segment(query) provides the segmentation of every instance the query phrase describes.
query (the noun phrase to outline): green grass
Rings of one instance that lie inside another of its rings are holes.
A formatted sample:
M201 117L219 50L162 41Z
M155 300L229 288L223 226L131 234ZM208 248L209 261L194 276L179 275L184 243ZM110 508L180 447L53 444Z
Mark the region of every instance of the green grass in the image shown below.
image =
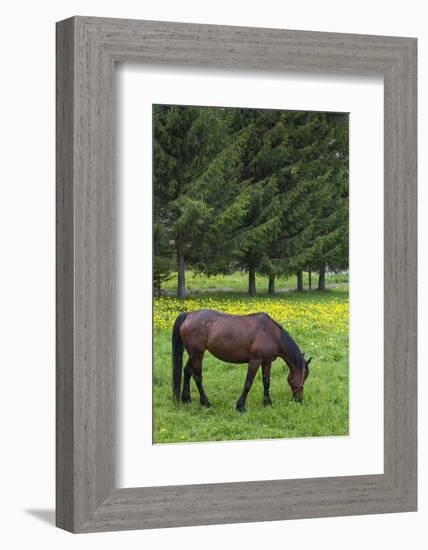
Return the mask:
M348 435L349 384L348 371L348 288L343 286L322 293L316 291L303 293L291 292L273 297L263 296L248 299L241 293L210 293L209 297L195 296L183 301L165 297L155 301L154 359L154 420L153 443L162 443L233 440ZM289 370L280 358L273 363L271 373L271 395L274 406L265 408L262 403L263 391L260 368L248 397L245 414L237 414L234 404L242 392L247 366L227 364L206 353L204 358L203 375L205 389L212 406L209 410L199 405L199 394L192 379L191 385L192 403L187 405L173 402L171 392L171 325L178 311L201 308L206 306L227 311L267 311L289 331L307 357L313 356L309 376L305 385L305 398L303 404L293 403L286 377Z
M190 271L186 271L186 287L188 291L194 292L217 289L228 289L238 291L245 291L248 284L248 273L238 271L228 275L222 275L208 276ZM297 285L296 275L288 277L278 277L275 284L277 290L286 289L295 289ZM326 275L326 285L334 285L348 282L348 274L333 274L331 275ZM173 276L162 284L163 291L174 292L177 286L177 276L176 272ZM260 275L256 277L257 289L260 292L266 292L268 287L268 278ZM312 288L316 288L318 281L318 274L312 273ZM304 271L303 276L304 288L308 289L308 274Z

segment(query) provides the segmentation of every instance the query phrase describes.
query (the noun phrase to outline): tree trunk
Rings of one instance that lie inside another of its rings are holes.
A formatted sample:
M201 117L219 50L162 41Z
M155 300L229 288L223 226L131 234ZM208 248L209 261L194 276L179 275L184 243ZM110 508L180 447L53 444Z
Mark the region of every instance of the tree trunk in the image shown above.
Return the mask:
M318 290L320 291L324 291L325 289L325 264L324 264L320 267L319 271Z
M248 291L249 295L253 296L256 295L256 285L255 268L250 266L249 271L249 284Z
M177 297L181 299L185 298L186 293L185 278L185 266L184 255L179 251L177 254L177 264L178 276L177 293Z
M312 273L310 268L308 271L308 286L309 290L312 290Z
M275 293L275 275L269 275L268 286L268 292L270 295L274 295Z
M299 291L303 291L303 274L302 270L299 270L297 273L297 290Z
M160 275L156 274L154 278L154 286L155 296L159 298L160 296L161 298L161 279Z

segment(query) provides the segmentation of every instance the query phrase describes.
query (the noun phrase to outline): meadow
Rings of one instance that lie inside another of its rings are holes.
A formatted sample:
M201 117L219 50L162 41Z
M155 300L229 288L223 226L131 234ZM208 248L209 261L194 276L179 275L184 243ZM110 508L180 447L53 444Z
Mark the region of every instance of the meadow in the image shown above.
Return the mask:
M154 347L153 390L154 406L153 443L169 443L347 435L349 428L348 322L349 318L348 287L345 276L332 276L326 280L331 287L325 291L279 292L273 297L261 292L255 297L248 297L243 290L233 292L233 280L216 281L212 291L192 293L182 301L167 295L154 299ZM184 404L173 402L171 388L171 329L177 315L182 311L210 308L232 313L266 312L287 330L307 357L313 356L310 368L310 374L305 384L305 397L302 404L293 402L287 380L288 368L280 358L271 365L271 395L273 403L271 407L263 407L263 389L260 368L248 397L245 414L236 413L235 403L242 392L247 366L227 364L206 353L204 357L203 369L204 387L212 405L210 410L200 406L196 385L191 381L192 403ZM237 273L237 288L244 288ZM215 288L227 288L232 290L216 292ZM287 288L285 281L277 286ZM295 284L295 277L290 283Z
M245 291L248 283L248 273L238 271L227 275L222 275L208 276L191 271L186 271L186 289L192 293L196 293L219 290L224 291ZM277 291L288 290L292 290L296 288L296 275L287 277L281 276L277 277L276 282L276 287ZM326 285L336 285L348 282L348 275L343 273L333 274L326 275ZM177 275L175 272L168 280L163 283L163 289L170 293L175 293L177 286ZM262 293L267 291L268 287L268 277L257 276L257 290ZM308 272L303 272L303 286L308 289L309 277ZM317 283L317 276L313 273L312 280L312 288L315 288Z

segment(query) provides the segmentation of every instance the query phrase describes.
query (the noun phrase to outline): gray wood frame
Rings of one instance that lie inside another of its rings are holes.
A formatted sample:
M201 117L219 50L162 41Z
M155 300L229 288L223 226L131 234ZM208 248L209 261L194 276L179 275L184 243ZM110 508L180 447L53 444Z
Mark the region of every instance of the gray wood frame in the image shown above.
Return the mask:
M81 532L275 520L294 518L413 511L417 508L416 297L416 39L129 20L76 17L57 23L57 448L57 526L73 532ZM382 75L384 79L385 109L384 143L385 147L384 248L385 252L384 375L384 474L378 475L183 486L117 489L114 485L115 435L114 431L115 297L115 219L113 99L115 62L202 66L260 71L310 71Z

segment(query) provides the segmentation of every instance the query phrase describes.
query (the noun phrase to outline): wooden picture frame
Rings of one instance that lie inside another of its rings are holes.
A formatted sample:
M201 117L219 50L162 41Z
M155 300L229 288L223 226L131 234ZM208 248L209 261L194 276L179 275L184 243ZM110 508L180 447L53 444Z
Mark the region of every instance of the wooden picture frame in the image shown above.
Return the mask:
M75 17L57 23L57 375L56 526L74 532L83 532L277 520L314 517L413 511L417 508L417 378L416 274L417 242L416 170L417 158L416 99L417 81L416 38L389 37L83 17ZM115 62L212 67L258 71L306 71L382 75L384 82L384 474L341 477L118 489L114 487L115 445L114 393L115 339L115 216L113 96Z

